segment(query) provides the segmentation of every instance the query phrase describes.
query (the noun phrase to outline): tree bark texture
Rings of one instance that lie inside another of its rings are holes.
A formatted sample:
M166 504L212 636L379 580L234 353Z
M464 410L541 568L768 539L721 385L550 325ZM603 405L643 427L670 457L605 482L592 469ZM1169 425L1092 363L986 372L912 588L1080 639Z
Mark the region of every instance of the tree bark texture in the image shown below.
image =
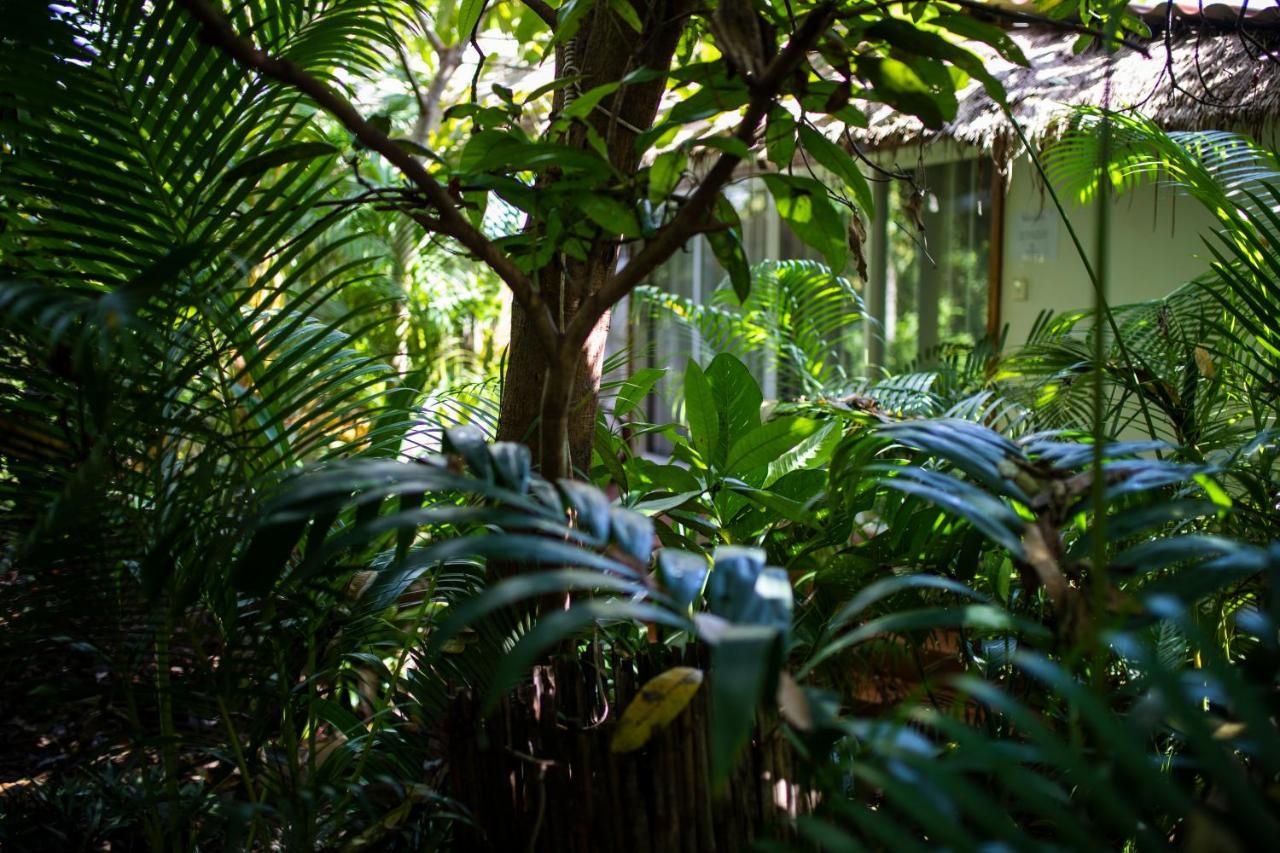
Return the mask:
M583 475L589 470L604 348L611 318L605 313L575 353L548 353L546 343L538 338L526 313L518 303L512 308L510 340L497 438L524 442L531 447L544 476L555 477L569 473L562 464L552 472L543 463L548 448L567 443L569 465ZM621 87L603 101L586 119L605 141L609 160L622 176L635 175L641 161L635 147L636 129L649 129L656 117L674 52L687 18L688 0L654 0L634 4L644 26L639 34L605 5L597 3L558 60L558 74L574 69L583 78L573 89L585 92L597 86L619 81L638 69L657 69L665 76ZM592 248L586 262L554 260L534 278L561 331L589 293L595 292L614 271L619 257L614 235L608 235ZM585 126L576 125L565 142L587 148ZM566 95L563 89L557 95L556 111L562 107ZM547 377L549 368L570 375Z
M611 316L606 314L598 324L586 343L573 357L572 377L557 377L569 384L569 399L562 401L546 400L549 360L545 350L531 328L525 312L518 303L512 306L510 337L503 386L497 440L516 441L530 445L539 468L545 454L540 445L539 420L545 407L548 415L564 417L563 428L551 423L549 433L559 433L568 444L568 458L574 472L583 478L589 472L605 344ZM544 476L555 477L563 473L544 471ZM564 367L558 364L555 369L564 372Z

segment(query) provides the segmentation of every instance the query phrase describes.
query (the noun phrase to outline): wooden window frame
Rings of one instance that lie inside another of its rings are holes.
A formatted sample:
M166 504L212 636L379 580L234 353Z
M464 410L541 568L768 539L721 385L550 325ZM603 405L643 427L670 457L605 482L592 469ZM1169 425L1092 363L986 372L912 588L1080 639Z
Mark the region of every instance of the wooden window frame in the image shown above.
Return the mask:
M988 305L987 332L995 340L1001 332L1004 260L1006 183L1000 164L1003 160L1003 143L998 143L988 157L991 163L991 179L990 196L992 209L989 236L988 281ZM1007 161L1004 168L1011 168Z

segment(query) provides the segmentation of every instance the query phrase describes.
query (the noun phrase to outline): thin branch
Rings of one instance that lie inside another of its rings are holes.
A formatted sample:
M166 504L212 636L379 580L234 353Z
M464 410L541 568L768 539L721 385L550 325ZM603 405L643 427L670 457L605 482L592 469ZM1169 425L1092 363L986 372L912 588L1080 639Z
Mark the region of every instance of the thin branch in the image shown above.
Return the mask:
M705 228L705 221L721 189L732 177L742 158L736 154L724 151L673 219L659 230L640 252L598 289L588 295L565 329L565 346L576 347L584 343L597 322L611 306L619 301L676 252L693 236ZM755 82L750 83L751 95L743 117L733 135L749 148L754 144L758 127L786 79L800 64L834 17L835 4L827 3L818 7L804 19L789 42Z
M846 143L857 158L882 177L868 179L886 181L891 180L906 181L915 186L915 176L901 169L895 165L892 169L883 166L876 162L863 151L846 126L842 135Z
M441 232L440 220L423 212L414 210L407 210L403 208L399 208L422 226L426 230L434 232Z
M420 116L426 115L430 110L430 105L418 82L417 77L413 70L407 53L401 41L396 39L396 51L402 67L414 95Z
M559 333L548 307L523 271L504 253L481 233L459 210L450 194L413 155L367 121L351 103L331 87L289 61L269 54L235 32L228 21L206 0L178 0L202 26L204 39L227 54L240 65L285 84L307 95L322 109L336 119L363 144L389 161L420 191L438 212L438 218L426 217L439 232L455 239L499 276L530 315L536 332L549 356L558 350Z
M355 196L333 200L323 200L314 202L317 206L328 207L343 207L356 206L368 203L385 203L392 199L405 199L406 195L404 190L390 187L386 188L372 188ZM306 205L298 205L299 209Z
M415 4L413 10L424 36L435 51L439 52L445 49L445 45L440 37L435 31L431 21L427 17L424 11L420 7Z

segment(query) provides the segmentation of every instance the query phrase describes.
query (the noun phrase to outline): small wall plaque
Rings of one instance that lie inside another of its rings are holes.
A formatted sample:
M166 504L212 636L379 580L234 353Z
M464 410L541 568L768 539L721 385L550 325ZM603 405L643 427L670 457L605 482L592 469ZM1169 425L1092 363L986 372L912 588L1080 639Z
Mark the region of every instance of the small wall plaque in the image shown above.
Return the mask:
M1010 238L1011 255L1019 261L1051 262L1057 259L1059 232L1059 220L1056 211L1042 210L1037 213L1021 212L1013 216Z

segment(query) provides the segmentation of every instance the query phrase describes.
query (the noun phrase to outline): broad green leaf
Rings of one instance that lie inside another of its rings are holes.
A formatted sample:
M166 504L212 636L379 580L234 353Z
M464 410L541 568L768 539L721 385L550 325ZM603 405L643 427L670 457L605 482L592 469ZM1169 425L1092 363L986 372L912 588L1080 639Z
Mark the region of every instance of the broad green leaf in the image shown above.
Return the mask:
M724 630L712 650L711 695L711 771L713 785L719 789L724 786L742 750L749 740L758 708L775 693L781 655L781 639L778 631L769 627L754 625L729 625Z
M429 158L438 161L440 161L433 150L412 140L404 140L404 138L395 138L392 141L393 145L411 154L420 158Z
M938 131L954 114L947 116L942 100L913 67L897 59L869 56L862 56L857 61L857 72L870 83L876 98L904 112L918 117L927 128Z
M257 595L265 595L285 571L295 548L307 525L305 519L283 523L260 525L231 573L233 588ZM149 561L143 568L142 575L147 588L159 589L163 579L158 571L162 567L168 569L168 561Z
M720 353L709 364L705 375L712 389L717 410L721 415L721 429L717 447L716 460L722 463L730 446L742 436L759 426L763 395L758 383L748 367L736 357L728 353Z
M918 55L947 62L977 78L982 82L988 94L999 103L1005 102L1005 92L1001 83L987 71L981 59L966 49L949 41L937 33L922 29L899 19L888 18L873 25L867 32L870 37L883 40L894 46Z
M959 13L942 15L932 19L930 23L956 34L967 40L983 42L996 48L1004 57L1021 66L1026 67L1030 64L1022 50L1004 29L989 23L985 23L968 14Z
M584 177L604 180L611 175L609 164L593 152L555 143L530 141L515 131L484 130L473 134L464 148L460 158L459 169L463 172L496 172L510 174L525 171L539 171L554 167L565 173L581 173Z
M650 740L655 729L662 727L674 720L693 698L703 681L703 671L690 667L674 667L651 679L643 685L624 711L610 742L610 750L615 753L626 753L641 748Z
M614 13L624 20L637 34L643 32L643 26L639 16L629 0L609 0L609 4Z
M832 421L785 453L768 463L768 473L764 481L764 486L769 486L792 472L807 468L816 468L828 462L841 438L840 424L836 421Z
M636 85L666 77L666 74L652 67L643 67L632 70L623 77L621 81L623 85Z
M573 510L578 527L598 542L602 544L608 540L610 528L610 502L604 492L591 485L574 480L562 479L556 482L566 504Z
M649 169L648 198L656 204L666 199L676 188L679 184L687 164L687 154L680 148L659 155Z
M679 507L703 494L702 488L671 494L665 494L661 496L647 497L631 506L633 510L650 516L659 515Z
M595 0L566 0L557 10L557 24L551 44L552 49L556 45L564 43L574 38L586 14L595 8Z
M658 552L657 563L659 577L664 588L672 598L677 607L684 609L689 607L695 602L702 591L709 572L709 567L706 560L701 554L670 548L664 548Z
M784 569L777 567L766 567L757 577L752 596L743 612L734 621L745 624L763 625L776 629L784 639L789 635L794 601L790 578Z
M801 688L790 673L784 670L780 672L776 697L779 714L796 730L806 732L814 730L814 718L813 707L806 692Z
M749 472L757 468L767 465L795 447L819 428L819 422L800 416L787 416L772 420L754 429L733 442L728 453L725 465L727 471L737 474Z
M701 368L690 358L687 363L684 380L686 419L689 426L691 439L695 448L709 464L713 457L720 428L720 421L711 387Z
M513 492L524 494L529 488L529 479L532 463L529 448L519 442L494 442L489 448L489 455L493 457L493 467L498 476L498 482L504 485Z
M616 91L621 84L617 81L594 87L578 97L565 107L561 115L568 118L586 118L596 107L602 99Z
M1167 500L1150 505L1132 507L1116 513L1108 519L1106 533L1109 544L1118 543L1129 537L1139 534L1149 534L1172 522L1181 522L1219 512L1219 507L1207 500L1185 498L1174 500ZM1068 556L1074 559L1085 558L1093 547L1094 531L1091 527L1074 542L1068 552Z
M1197 474L1192 478L1202 488L1213 503L1223 509L1232 509L1233 501L1225 489L1215 480L1207 474Z
M706 585L706 595L709 612L733 622L738 621L747 610L755 594L756 584L765 567L765 552L758 548L735 546L720 546L715 549L712 569Z
M1026 559L1021 537L1022 522L1012 510L998 499L971 485L932 471L920 469L902 469L897 476L888 479L887 486L922 498L953 514L963 518L995 542L1005 548L1018 559Z
M787 169L792 165L796 144L796 121L789 111L781 107L775 107L768 115L765 137L766 152L769 160L780 169Z
M491 482L494 478L493 460L486 437L476 426L463 425L444 430L442 442L444 452L461 456L473 475L487 482Z
M463 172L485 171L481 164L487 165L494 160L493 153L495 149L504 149L522 144L527 140L511 131L489 130L481 130L471 134L459 155L458 169Z
M666 121L672 124L690 124L726 112L730 112L745 106L750 99L750 95L745 85L738 79L719 78L719 80L709 81L691 96L683 99L675 104L670 111Z
M606 575L635 575L634 571L624 564L580 546L538 535L497 533L438 540L427 546L413 550L401 565L396 564L378 572L378 576L362 595L362 601L367 601L370 612L377 612L391 605L428 568L450 560L468 559L479 560L496 560L542 566L576 566L594 569L602 579Z
M454 22L457 9L457 0L440 0L436 8L434 24L442 34L450 32Z
M779 214L801 240L821 253L834 271L844 271L848 258L848 248L845 222L829 200L826 187L819 181L776 174L765 174L763 178L774 199Z
M722 134L705 136L695 140L687 146L691 148L702 147L712 148L727 153L744 160L750 156L750 149L744 141L735 136Z
M685 467L675 464L659 464L643 457L633 457L626 462L630 479L640 488L644 488L650 491L682 492L700 489L700 484L696 477Z
M641 232L639 222L634 211L616 199L609 196L593 193L575 196L575 203L591 220L607 233L621 235L627 237L639 237Z
M850 154L837 144L829 140L822 134L807 125L800 125L799 130L799 138L806 151L822 166L839 178L845 185L847 193L869 217L874 216L874 204L870 188L865 177Z
M729 275L731 284L740 302L744 303L750 294L751 282L751 272L741 237L741 220L731 203L722 194L717 200L714 210L717 222L724 226L723 230L707 232L706 237L716 259Z
M750 294L751 284L750 266L741 240L735 230L727 229L706 234L707 240L717 261L727 272L735 294L741 303L745 303Z
M939 590L981 600L983 596L968 587L952 579L936 575L920 574L894 576L881 579L866 586L834 616L829 621L825 630L829 632L837 630L872 605L899 592L910 589Z
M460 41L469 41L480 20L488 0L461 0L458 11L457 34Z
M723 76L723 71L709 71L715 78L705 81L695 93L677 102L660 121L636 139L636 151L641 153L677 132L680 126L699 122L722 113L736 111L748 102L750 95L742 81L736 78L730 79ZM708 73L708 65L704 63L688 66L685 71Z
M643 565L647 565L650 559L653 545L654 529L652 521L646 516L638 512L619 507L612 507L609 512L610 524L610 539L624 552Z
M471 191L463 191L462 196L465 203L464 211L469 220L474 227L480 228L484 220L490 197L489 192Z
M816 523L812 514L800 503L784 496L776 494L766 489L759 489L743 484L738 486L735 482L727 487L734 493L742 496L752 503L768 511L779 519L783 519L797 523L812 526Z

